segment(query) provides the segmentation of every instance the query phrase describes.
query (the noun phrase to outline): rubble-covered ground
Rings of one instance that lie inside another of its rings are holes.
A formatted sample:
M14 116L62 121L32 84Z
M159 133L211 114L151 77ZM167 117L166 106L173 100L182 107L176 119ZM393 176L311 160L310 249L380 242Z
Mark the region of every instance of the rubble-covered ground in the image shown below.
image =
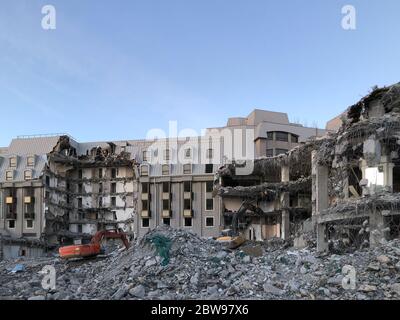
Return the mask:
M314 247L297 250L290 248L279 239L262 243L249 243L236 250L231 251L212 239L204 239L182 230L175 230L168 227L161 227L147 234L145 238L134 244L126 251L116 250L103 259L99 257L91 260L65 261L58 258L24 259L0 262L0 299L29 299L33 300L56 299L400 299L400 240L394 240L374 249L362 249L350 254L339 255L333 254L316 254ZM56 290L43 290L41 283L44 275L40 272L45 265L53 265L56 270ZM356 271L356 289L344 289L342 285L342 268L346 265L352 265ZM25 267L22 272L10 272L18 263ZM171 247L166 243L156 246L157 239L169 239ZM165 238L158 237L161 233Z

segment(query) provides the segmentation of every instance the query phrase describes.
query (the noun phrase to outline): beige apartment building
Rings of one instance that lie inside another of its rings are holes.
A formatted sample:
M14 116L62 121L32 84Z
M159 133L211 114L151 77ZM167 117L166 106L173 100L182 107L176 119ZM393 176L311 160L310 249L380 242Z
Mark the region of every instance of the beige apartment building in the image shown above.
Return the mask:
M22 255L34 256L62 244L88 241L96 231L106 228L120 227L132 237L140 237L156 226L166 224L176 228L184 228L204 237L217 237L226 226L225 215L227 203L214 193L214 176L219 167L233 161L243 160L252 161L256 158L274 156L289 150L310 138L324 135L326 131L290 123L287 114L262 110L255 110L244 118L230 118L226 126L207 129L204 136L179 138L169 138L161 140L132 140L80 143L68 135L56 135L48 137L24 137L13 139L8 147L0 148L0 255L6 257ZM236 153L230 152L235 148L240 150L243 157L239 159Z

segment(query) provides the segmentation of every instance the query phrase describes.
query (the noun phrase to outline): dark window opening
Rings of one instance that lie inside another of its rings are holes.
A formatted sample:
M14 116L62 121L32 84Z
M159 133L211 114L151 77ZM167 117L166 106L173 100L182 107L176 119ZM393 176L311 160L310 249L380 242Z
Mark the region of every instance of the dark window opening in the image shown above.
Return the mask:
M191 182L189 181L184 181L184 192L191 192Z
M396 193L400 192L400 166L396 166L394 167L393 168L393 192L397 192Z
M213 173L213 164L206 164L205 167L205 173Z
M273 132L267 132L267 140L273 140Z
M163 203L163 210L169 210L169 200L165 200L164 198Z
M142 183L142 193L148 193L148 189L149 185L148 183Z
M163 218L163 224L166 225L170 226L170 218Z
M184 210L190 210L191 208L191 200L189 199L184 199Z
M207 181L206 184L206 192L212 192L213 190L213 182L211 181Z
M298 143L299 139L299 136L292 134L291 137L291 142L294 143Z
M269 157L273 157L274 156L273 151L273 149L266 149L266 156Z
M354 187L360 197L362 194L362 188L359 184L359 183L362 178L362 172L360 168L358 167L352 167L350 170L349 174L349 178L348 181L349 187L352 186ZM349 195L350 197L351 195L351 191Z
M206 210L213 210L214 208L214 199L210 198L212 199L206 199Z
M185 218L184 221L184 226L187 227L191 227L192 225L192 218Z
M142 218L142 227L145 228L149 227L149 218Z
M116 193L116 188L117 190L116 186L116 183L111 183L111 193Z
M209 227L213 227L214 225L214 217L207 217L206 220L206 226Z
M275 133L276 137L276 141L281 141L288 142L288 138L289 134L286 132L281 132L279 131Z
M163 191L164 193L168 193L170 189L170 183L168 182L163 182Z

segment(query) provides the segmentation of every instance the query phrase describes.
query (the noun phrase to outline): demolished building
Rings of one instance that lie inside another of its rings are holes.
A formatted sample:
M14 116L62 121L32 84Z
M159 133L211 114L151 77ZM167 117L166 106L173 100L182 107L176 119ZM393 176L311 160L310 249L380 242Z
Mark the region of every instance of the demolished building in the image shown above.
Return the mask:
M262 240L274 237L298 239L296 237L307 231L316 231L318 250L323 251L330 249L357 247L376 244L398 237L400 233L400 217L398 209L400 187L400 161L399 156L400 142L400 84L388 87L374 88L371 93L338 117L329 122L327 126L328 132L324 137L312 139L282 155L271 157L260 157L254 160L254 172L248 176L237 175L235 172L239 165L231 164L224 166L219 170L216 183L216 192L223 198L227 225L232 225L232 221L239 215L238 226L244 236L249 239Z

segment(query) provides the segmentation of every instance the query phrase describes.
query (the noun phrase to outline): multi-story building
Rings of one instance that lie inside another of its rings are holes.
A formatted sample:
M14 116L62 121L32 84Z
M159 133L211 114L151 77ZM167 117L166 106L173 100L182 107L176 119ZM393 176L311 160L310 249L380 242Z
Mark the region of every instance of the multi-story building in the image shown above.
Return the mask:
M215 194L214 175L220 166L233 161L252 161L257 157L274 156L287 151L310 138L323 135L326 131L290 123L286 114L255 109L247 118L230 118L225 127L207 129L204 136L147 140L133 140L81 143L66 135L57 135L49 137L19 138L13 140L8 148L0 148L0 233L3 256L35 255L52 246L75 241L85 241L99 229L116 226L136 237L140 237L156 226L166 224L176 228L185 228L205 237L217 237L226 224L224 216L227 207L232 205Z

